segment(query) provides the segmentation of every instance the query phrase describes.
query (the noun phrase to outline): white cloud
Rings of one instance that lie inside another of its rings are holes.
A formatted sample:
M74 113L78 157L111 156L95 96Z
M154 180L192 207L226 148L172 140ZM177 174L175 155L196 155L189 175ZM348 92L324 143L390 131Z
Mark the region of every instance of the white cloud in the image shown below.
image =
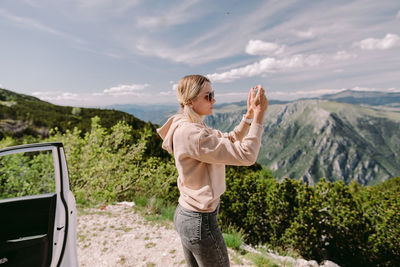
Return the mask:
M189 64L196 64L203 63L208 60L207 57L201 57L201 52L195 51L186 51L175 48L171 48L159 43L155 43L150 41L141 41L136 44L136 49L145 55L155 57L153 56L159 57L163 59L167 59L176 62L181 62Z
M187 20L187 18L174 16L170 14L165 15L152 17L146 17L140 18L137 22L137 26L140 28L145 28L158 29L162 27L164 27L176 25L185 23Z
M252 77L263 74L270 73L278 72L282 72L297 68L317 66L320 65L323 60L323 55L314 54L306 56L299 54L287 58L279 59L268 57L261 60L252 64L239 68L233 69L229 71L221 73L217 73L206 75L210 80L214 82L231 82L238 79L246 77Z
M178 84L176 83L173 82L175 81L170 81L171 86L172 84L171 90L167 91L162 91L158 94L165 96L176 95L177 90L178 86Z
M342 61L356 58L358 56L343 50L332 55L320 54L312 54L308 55L300 54L296 54L292 56L280 58L267 57L257 62L243 66L245 67L234 68L228 71L219 73L208 74L207 77L214 82L226 83L234 81L238 79L268 74L269 73L284 72L302 68L319 66L323 63L328 63L334 61ZM255 52L258 46L254 45Z
M335 69L334 72L336 73L340 73L344 72L344 69Z
M305 90L299 90L291 92L287 92L273 91L270 92L270 96L280 98L284 98L289 99L287 98L293 99L305 97L312 97L327 94L333 94L341 92L347 90L344 88L340 89L325 89Z
M33 92L32 95L42 100L47 101L56 101L71 100L75 100L79 101L79 95L74 93L66 92Z
M174 92L170 91L161 91L159 94L163 96L170 96L175 95Z
M343 51L338 51L334 56L333 54L333 59L336 60L346 60L353 59L357 57L357 55L348 53L347 51L341 50Z
M192 8L199 0L192 0L190 1L184 1L179 5L174 5L168 10L163 10L156 15L152 16L140 17L137 21L137 25L139 28L154 29L158 30L158 29L176 25L180 25L197 18L199 14L193 12Z
M308 31L293 31L294 35L296 35L298 37L305 39L311 39L315 37L316 36L315 32L311 29L306 30Z
M399 10L396 17L398 19L400 19L400 10Z
M221 97L233 97L231 96L239 97L243 97L247 98L249 94L249 92L232 92L228 93L217 93L215 94L216 98Z
M71 2L75 2L76 6L78 10L85 19L97 19L101 18L101 19L113 17L117 16L122 17L126 13L131 10L141 1L139 0L76 0L74 1L68 1L65 3L71 6Z
M389 88L385 91L390 92L400 92L400 88Z
M117 103L119 104L142 103L154 103L154 97L157 95L146 92L141 91L140 84L136 86L132 86L132 88L121 86L114 87L107 89L100 93L77 93L54 91L40 92L36 92L32 93L32 95L44 101L47 101L59 105L84 106L89 106L96 107L109 105ZM147 84L141 86L147 87Z
M95 8L105 8L116 7L120 8L120 9L124 7L126 8L137 4L138 1L132 0L78 0L77 3L79 7L84 8L92 9Z
M137 92L145 89L145 88L150 86L150 85L146 83L147 84L138 84L124 85L120 85L106 89L103 91L104 92L97 95L105 95L103 94L115 96L134 95L140 95L142 94Z
M259 40L250 40L247 45L245 49L246 53L250 54L251 55L277 55L281 54L284 50L284 46L281 46L275 43L270 42L266 42Z
M389 33L383 39L369 38L363 40L359 42L354 43L354 45L359 47L363 50L387 50L395 47L400 46L400 38L398 35Z

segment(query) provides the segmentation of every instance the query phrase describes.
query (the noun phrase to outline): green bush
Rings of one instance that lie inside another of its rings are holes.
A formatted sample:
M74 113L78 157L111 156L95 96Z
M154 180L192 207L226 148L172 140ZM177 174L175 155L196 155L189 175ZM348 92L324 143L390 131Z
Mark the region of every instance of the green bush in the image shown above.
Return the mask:
M299 204L296 208L296 216L292 222L290 227L284 233L281 243L290 246L296 250L301 251L302 256L320 261L325 259L329 259L344 266L356 266L360 263L367 263L366 259L366 255L368 237L371 233L371 225L369 221L363 213L360 205L349 191L349 188L342 182L329 183L322 179L320 181L312 191L305 188L301 189L304 192L299 191L298 198Z
M400 177L396 177L375 186L360 187L358 196L365 214L371 222L373 229L373 233L368 236L368 250L370 261L379 266L394 266L394 263L400 263Z
M92 202L132 200L133 197L142 195L174 199L176 193L170 186L176 178L176 170L173 161L152 156L146 153L147 146L153 134L153 128L144 128L136 139L131 137L139 133L125 122L119 122L109 130L100 126L98 117L93 117L91 130L82 137L81 131L76 128L72 131L67 130L66 133L55 132L47 141L55 140L62 141L65 147L65 151L68 164L71 187L77 197L78 202L83 203Z
M243 234L244 233L233 230L228 233L223 233L223 236L227 247L237 250L239 250L243 242Z
M277 249L294 250L307 259L313 259L319 261L329 259L343 266L392 266L399 261L400 247L400 181L397 177L377 186L364 188L353 183L349 187L342 182L329 183L322 178L314 188L298 181L286 179L279 183L267 172L262 170L252 171L236 169L227 169L227 191L221 198L221 208L220 219L222 227L226 229L233 227L244 232L245 241L253 245L262 244L268 244Z

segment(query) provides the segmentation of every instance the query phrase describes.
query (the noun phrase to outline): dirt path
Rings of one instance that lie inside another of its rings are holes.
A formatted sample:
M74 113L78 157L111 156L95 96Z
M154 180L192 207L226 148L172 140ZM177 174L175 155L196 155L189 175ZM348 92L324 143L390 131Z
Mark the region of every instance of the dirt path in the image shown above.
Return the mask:
M132 208L132 203L119 203L115 205L110 205L99 208L94 208L79 210L78 215L78 258L80 266L91 267L98 267L131 266L137 267L144 266L148 267L159 266L165 267L176 266L186 266L179 237L173 227L172 222L160 223L153 223L147 221ZM259 266L282 266L305 267L341 267L332 262L327 261L320 265L315 261L307 261L303 259L297 259L287 256L281 256L273 252L267 252L262 256L269 259L269 263L259 264ZM228 248L231 265L233 267L238 267L255 266L254 264L236 252ZM260 253L248 246L244 246L246 251L257 254Z
M172 222L165 226L146 221L128 205L124 204L117 204L95 209L86 209L79 212L78 221L78 257L80 266L93 267L132 266L186 266L179 237L173 227ZM237 264L232 259L234 252L230 250L231 266L253 266L246 264Z

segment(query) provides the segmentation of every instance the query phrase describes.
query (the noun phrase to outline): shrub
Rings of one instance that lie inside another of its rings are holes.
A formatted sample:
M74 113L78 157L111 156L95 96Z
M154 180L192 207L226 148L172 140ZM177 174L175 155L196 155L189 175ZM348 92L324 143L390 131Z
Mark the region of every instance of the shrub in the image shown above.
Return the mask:
M393 266L396 262L400 262L400 199L399 195L400 178L392 179L378 186L364 188L352 183L349 187L340 181L331 183L321 179L316 186L312 187L297 181L286 179L279 183L267 172L263 170L250 171L246 169L230 168L227 172L227 190L221 198L221 209L220 218L221 224L224 229L234 228L244 232L245 241L253 245L262 244L268 244L277 249L294 250L307 259L314 259L320 261L331 260L343 266Z
M400 177L396 177L375 186L362 187L359 191L358 197L363 208L365 214L371 222L373 230L373 233L368 236L368 260L378 266L394 266L395 264L400 262Z
M175 192L170 186L176 178L176 172L173 161L152 156L146 153L147 145L153 134L151 128L144 128L140 133L124 122L119 122L109 130L100 126L98 117L93 117L91 130L82 137L81 131L76 128L63 134L56 130L50 140L62 141L64 145L69 169L70 184L80 203L91 202L107 202L127 200L132 200L134 196L145 195L149 197L163 197L173 200ZM132 140L133 135L139 135L136 139Z
M369 220L365 217L359 204L353 197L348 188L343 182L328 183L322 178L314 189L310 190L304 186L298 197L299 204L296 209L297 216L294 219L290 227L285 232L282 238L282 244L292 247L301 253L303 257L320 261L329 259L344 266L356 266L361 263L365 263L366 255L366 244L371 231Z

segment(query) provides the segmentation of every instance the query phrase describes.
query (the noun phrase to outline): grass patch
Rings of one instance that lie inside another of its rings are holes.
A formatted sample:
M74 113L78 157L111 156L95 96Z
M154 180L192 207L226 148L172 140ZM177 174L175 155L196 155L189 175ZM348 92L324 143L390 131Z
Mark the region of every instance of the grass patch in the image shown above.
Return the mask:
M243 242L243 237L242 233L234 230L230 233L223 233L223 235L226 245L231 248L237 250L239 250Z
M168 206L167 206L163 208L162 208L161 212L161 216L165 219L172 221L173 221L174 217L174 215L176 208L175 206L170 205Z
M118 263L122 265L124 265L126 262L126 257L124 255L120 255L120 257Z
M151 248L156 246L156 244L152 242L148 243L146 243L145 246L145 248Z
M120 230L126 233L131 231L133 228L124 226L120 226L122 227L116 228L116 230Z
M176 209L175 205L170 205L161 199L153 198L147 198L142 196L134 198L135 204L135 210L139 212L147 221L156 222L169 222L173 221L174 214Z
M251 261L258 267L279 267L279 265L272 260L267 258L264 256L259 254L250 253L245 255L245 257Z
M134 202L137 207L146 207L148 204L148 198L139 196L135 197L134 198Z

